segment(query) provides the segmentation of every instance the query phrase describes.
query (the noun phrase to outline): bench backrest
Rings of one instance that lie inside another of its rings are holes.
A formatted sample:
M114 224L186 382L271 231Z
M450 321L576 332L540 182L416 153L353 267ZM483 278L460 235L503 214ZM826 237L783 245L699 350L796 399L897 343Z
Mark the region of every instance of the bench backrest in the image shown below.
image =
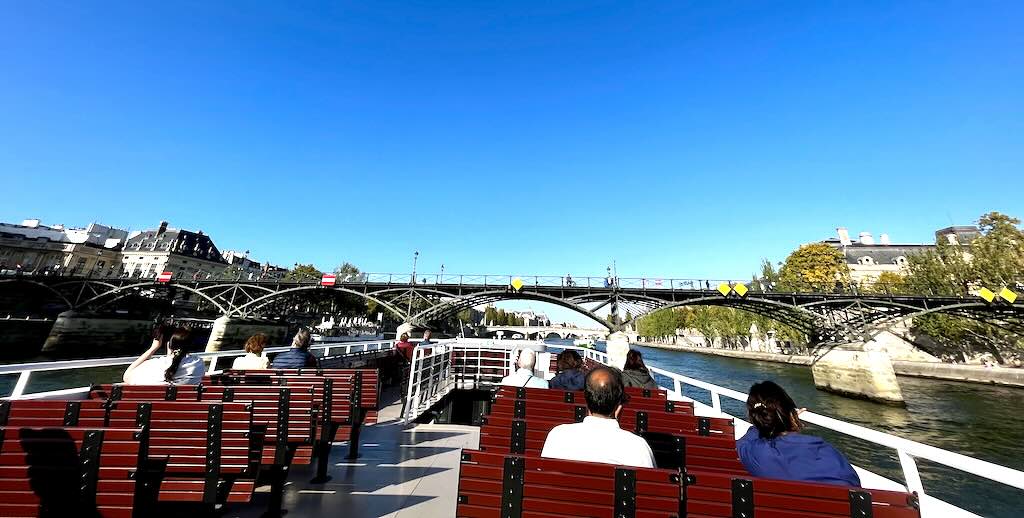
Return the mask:
M92 390L89 397L108 399L112 401L161 401L239 402L252 405L252 422L265 433L261 465L286 465L292 462L299 464L308 464L312 455L312 444L316 437L316 424L319 408L310 389L255 385L233 386L172 385L103 385Z
M659 467L701 469L746 476L747 472L738 458L734 438L730 436L704 436L692 434L673 434L650 432L641 434L652 448ZM480 449L491 452L533 455L540 455L548 433L556 426L566 423L555 420L533 418L522 420L501 416L488 416L481 428L479 443Z
M501 386L495 392L495 400L506 398L558 402L580 405L586 405L583 391L567 391L555 389L532 388ZM623 407L644 410L662 410L670 412L693 414L694 406L692 402L672 401L663 396L665 392L652 391L650 396L643 396L642 389L636 389L641 391L640 395L630 395L630 399Z
M324 418L337 423L351 423L355 410L360 409L365 412L366 423L375 423L379 404L379 372L374 369L324 369L318 370L296 369L267 370L228 370L221 374L210 378L215 384L254 384L300 386L305 385L312 386L318 398L323 397L325 412Z
M920 518L916 496L905 492L855 488L828 484L786 481L751 477L739 477L732 475L694 470L688 470L685 481L685 511L692 516L732 518L738 516L776 516L788 518L836 518L840 517L861 518Z
M613 518L680 518L680 504L681 476L679 471L628 467L604 464L487 453L473 450L463 450L460 470L456 518L482 518L487 517L520 518L526 516L577 516Z
M0 516L19 517L50 516L74 516L112 518L132 518L137 483L133 478L139 466L143 437L142 429L58 427L0 427Z

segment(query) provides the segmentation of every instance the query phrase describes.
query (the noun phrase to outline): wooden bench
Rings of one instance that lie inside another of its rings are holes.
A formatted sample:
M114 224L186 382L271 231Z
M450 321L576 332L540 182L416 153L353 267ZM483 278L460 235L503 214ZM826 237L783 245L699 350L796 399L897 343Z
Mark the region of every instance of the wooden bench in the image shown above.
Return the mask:
M683 468L697 469L743 475L748 473L738 459L734 436L704 436L696 434L647 432L638 434L646 440L654 453L657 466L670 469ZM478 449L490 452L532 455L540 455L549 432L555 427L566 422L562 420L538 418L520 419L493 415L485 418L485 422L481 427Z
M857 488L830 484L799 482L751 477L745 477L695 470L689 470L684 480L685 490L683 504L686 516L715 518L756 517L800 518L921 518L916 495L904 492Z
M176 385L117 385L94 387L89 397L121 401L162 401L240 402L252 405L252 421L263 438L263 445L260 463L260 475L266 477L271 482L271 493L268 506L269 514L280 513L284 485L291 464L310 464L316 435L319 408L310 389L255 385L230 386Z
M144 432L139 478L145 487L138 492L137 510L143 511L157 502L191 502L212 505L230 502L249 502L254 489L261 445L253 430L251 406L241 403L157 402L22 400L0 402L0 426L16 427L27 426L104 428L141 428Z
M567 391L555 389L532 388L501 386L495 391L495 401L506 398L568 403L580 405L586 405L584 391ZM669 401L664 391L648 391L649 396L644 396L643 389L628 389L627 392L636 392L635 396L631 393L629 401L623 407L647 410L663 410L669 412L688 414L692 415L694 411L693 402Z
M0 427L0 516L11 518L46 517L132 518L136 498L137 482L135 478L144 441L142 429L59 427Z
M229 384L263 384L312 387L316 398L322 401L321 432L317 447L318 466L316 480L327 480L328 460L332 442L349 441L348 459L358 458L359 437L364 424L374 424L377 420L380 397L379 372L374 369L271 369L267 370L230 370L212 378L216 383Z
M637 468L594 463L497 454L464 449L460 469L456 518L538 518L571 517L628 518L680 518L681 473L677 470Z

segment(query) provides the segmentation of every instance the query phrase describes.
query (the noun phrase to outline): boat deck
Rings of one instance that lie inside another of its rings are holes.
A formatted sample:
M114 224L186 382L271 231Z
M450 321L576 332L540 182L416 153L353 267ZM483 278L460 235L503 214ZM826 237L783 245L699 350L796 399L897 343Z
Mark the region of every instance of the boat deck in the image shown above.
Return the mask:
M347 518L377 518L454 517L461 448L477 448L479 440L479 428L470 426L422 424L404 425L399 418L401 404L400 400L382 408L378 423L367 427L362 432L359 458L353 461L344 460L348 447L346 443L334 446L330 471L331 481L320 484L309 483L315 474L315 465L292 467L285 490L283 506L289 517L336 516L343 515ZM258 488L253 502L244 506L229 506L222 516L234 518L256 518L263 514L270 486ZM397 391L388 391L386 401L397 400Z

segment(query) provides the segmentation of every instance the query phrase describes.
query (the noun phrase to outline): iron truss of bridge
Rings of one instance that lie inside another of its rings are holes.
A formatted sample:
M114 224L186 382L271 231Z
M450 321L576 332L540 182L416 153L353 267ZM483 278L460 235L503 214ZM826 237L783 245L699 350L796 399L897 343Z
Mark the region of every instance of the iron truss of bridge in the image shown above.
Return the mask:
M736 281L703 279L616 278L495 275L426 275L363 273L337 278L332 286L320 280L293 282L253 280L214 280L158 282L154 279L38 276L0 277L0 294L14 290L42 290L69 310L98 310L131 296L191 302L222 316L242 318L279 317L301 306L324 308L337 299L358 297L373 302L402 322L424 324L451 316L464 309L507 300L528 300L546 302L568 308L593 319L612 331L624 330L633 320L660 309L702 305L732 307L773 319L802 331L818 343L838 343L867 340L905 319L938 312L984 322L1017 333L1024 333L1024 304L997 295L989 300L970 294L957 296L837 293L796 293L768 291ZM612 324L598 314L611 310L621 315L628 311L631 319Z

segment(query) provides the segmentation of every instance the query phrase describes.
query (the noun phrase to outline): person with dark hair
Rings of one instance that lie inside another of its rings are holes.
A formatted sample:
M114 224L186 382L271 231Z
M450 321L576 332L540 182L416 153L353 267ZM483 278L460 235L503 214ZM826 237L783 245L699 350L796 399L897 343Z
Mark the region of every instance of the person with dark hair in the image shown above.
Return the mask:
M594 462L637 467L655 467L653 452L645 440L639 436L620 428L617 417L627 399L619 370L599 366L586 375L584 391L588 413L582 422L557 426L547 435L541 455L548 458Z
M269 359L262 354L269 340L265 334L258 333L249 337L244 346L245 355L235 359L232 364L232 369L236 370L253 369L266 369L269 364Z
M626 387L636 387L648 389L657 389L658 386L651 376L649 370L644 364L641 353L635 350L631 350L626 354L626 359L622 373L623 381Z
M574 350L570 349L566 349L557 356L556 365L557 372L556 376L549 380L549 387L553 389L576 391L583 390L585 382L585 377L582 369L583 365L582 357Z
M137 385L166 384L199 384L205 373L205 365L202 359L186 353L184 349L189 333L187 329L172 329L162 325L154 329L152 346L132 363L126 370L122 378L125 383ZM156 358L152 358L165 344L168 355Z
M769 380L752 385L747 400L748 417L753 425L742 438L737 441L737 450L741 461L752 476L800 481L817 482L860 487L860 479L848 460L829 443L817 437L800 433L803 425L799 418L800 409L782 387Z
M273 360L271 368L280 369L319 368L319 361L309 350L311 335L310 330L304 327L298 330L292 341L290 350L277 354Z

